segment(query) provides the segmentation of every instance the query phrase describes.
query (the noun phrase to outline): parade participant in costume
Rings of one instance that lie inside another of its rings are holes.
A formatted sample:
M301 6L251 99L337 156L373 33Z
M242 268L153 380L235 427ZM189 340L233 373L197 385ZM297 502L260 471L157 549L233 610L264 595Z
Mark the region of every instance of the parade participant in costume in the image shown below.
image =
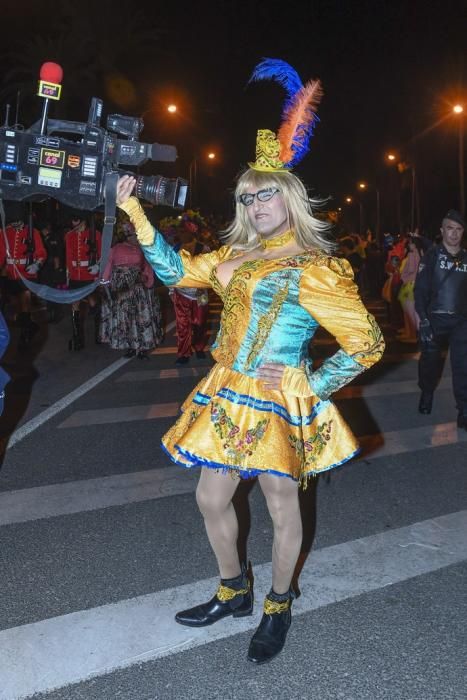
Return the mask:
M6 278L3 282L3 291L6 296L14 296L18 298L19 309L17 320L21 330L18 348L24 350L40 327L31 319L31 293L21 280L21 276L32 281L37 281L39 272L46 259L47 255L42 239L38 230L25 223L24 204L17 202L9 202L6 209L7 223L4 235L0 235L0 267L5 266Z
M458 410L457 425L467 430L467 251L462 245L462 240L465 229L465 220L458 211L450 209L442 221L441 230L442 242L428 250L420 262L414 290L415 307L420 319L419 336L421 348L419 363L419 385L421 392L419 412L423 414L431 413L434 392L442 372L443 365L442 356L443 346L449 345L452 371L453 390Z
M86 286L97 278L99 271L99 264L101 253L101 231L93 232L87 224L85 214L79 210L73 210L70 215L72 228L65 233L65 252L68 287L74 289ZM91 308L94 314L95 328L95 339L98 343L99 321L98 295L94 293L80 301L72 303L71 307L72 313L72 338L69 343L70 350L79 350L83 348L85 343L84 334L84 320L87 304Z
M398 341L413 343L417 342L417 334L419 322L418 316L415 310L414 293L414 286L420 260L423 253L423 249L420 240L416 237L409 235L406 245L406 253L400 267L401 281L402 284L398 293L398 300L402 308L404 321L404 327L398 335Z
M240 563L237 549L238 525L232 499L240 479L258 477L273 522L272 587L265 599L263 617L249 645L248 660L257 663L268 661L282 650L291 620L292 578L302 544L302 524L299 505L299 486L305 486L310 478L344 463L358 452L357 442L329 396L380 359L385 345L378 325L360 299L349 262L331 255L332 246L326 235L328 224L313 215L314 199L310 199L302 181L290 170L305 154L322 88L317 80L303 86L295 70L283 61L267 58L256 67L253 79L278 78L289 93L278 138L269 129L257 132L256 159L237 180L235 218L226 231L223 246L211 253L193 256L183 251L175 253L147 220L137 199L130 196L135 184L134 178L122 176L117 187L117 203L130 215L146 258L166 285L212 288L224 302L219 333L211 350L216 363L183 404L181 417L162 439L170 458L186 467L202 467L196 496L220 571L221 583L212 600L176 614L177 623L197 627L211 624L228 615L239 617L252 614L253 594L244 562ZM320 325L331 332L341 349L318 368L313 368L307 349Z
M187 364L194 350L198 359L204 359L207 340L207 323L209 311L207 290L185 287L173 288L169 291L174 305L176 321L177 341L177 355L176 364ZM178 243L173 247L177 252L182 249L193 255L210 252L209 247L199 239L199 223L203 222L195 212L189 211L183 215L181 223L178 228Z
M111 249L109 258L102 279L109 292L108 296L104 291L101 307L100 342L109 344L113 349L126 350L125 358L135 356L139 359L147 359L147 353L161 343L163 337L162 320L159 300L154 288L154 272L144 257L137 240L134 228L124 213L119 211L117 226L117 242Z

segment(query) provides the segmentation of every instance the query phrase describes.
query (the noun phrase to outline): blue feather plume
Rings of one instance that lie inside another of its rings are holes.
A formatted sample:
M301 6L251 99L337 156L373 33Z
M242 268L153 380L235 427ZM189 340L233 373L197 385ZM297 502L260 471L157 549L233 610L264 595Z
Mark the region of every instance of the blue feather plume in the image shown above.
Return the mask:
M274 80L283 86L286 91L288 99L298 92L303 86L302 82L298 74L292 66L286 62L280 59L264 58L256 66L249 81L250 82L261 80Z
M319 80L311 81L304 85L295 69L289 64L281 59L263 58L254 69L249 82L261 80L273 80L279 83L285 89L287 96L282 109L282 123L278 133L278 137L281 144L281 157L286 167L292 167L300 162L309 149L309 144L316 123L319 119L316 113L316 108L321 99L322 93L321 85Z

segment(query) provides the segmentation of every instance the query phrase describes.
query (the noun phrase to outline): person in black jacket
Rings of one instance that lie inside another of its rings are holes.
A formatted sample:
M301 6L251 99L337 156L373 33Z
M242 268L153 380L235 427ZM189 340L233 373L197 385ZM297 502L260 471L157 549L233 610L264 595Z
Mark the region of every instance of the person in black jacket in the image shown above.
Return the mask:
M459 211L449 210L441 223L441 243L429 249L420 263L414 289L415 307L420 320L419 335L421 352L419 363L419 385L421 392L419 412L423 414L431 413L434 392L443 368L441 351L447 344L450 349L453 385L453 389L458 411L457 426L467 430L467 250L461 246L466 223Z

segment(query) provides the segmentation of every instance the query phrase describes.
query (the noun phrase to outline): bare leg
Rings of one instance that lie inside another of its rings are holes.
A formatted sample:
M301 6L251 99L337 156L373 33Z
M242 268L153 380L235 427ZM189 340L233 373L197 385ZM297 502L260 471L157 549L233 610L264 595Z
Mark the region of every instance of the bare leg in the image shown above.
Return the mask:
M238 524L232 500L240 479L234 474L225 474L203 467L196 493L198 505L204 518L209 541L217 559L221 579L221 583L215 595L207 602L177 613L174 619L180 624L193 627L200 627L213 624L224 617L231 615L235 618L251 615L253 608L253 593L245 571L241 570L237 548Z
M203 467L196 493L197 504L204 519L208 538L217 560L221 578L228 579L240 576L241 568L237 551L238 523L236 514L232 503L232 499L239 483L239 479L234 473L226 474L209 469Z
M265 497L274 528L272 559L272 589L266 596L261 621L250 642L248 653L248 660L260 664L268 661L275 657L283 648L291 621L291 606L294 595L290 589L292 578L302 544L302 523L298 495L298 483L289 478L264 474L259 477L259 482Z
M278 594L284 594L289 590L302 543L302 523L298 495L298 482L286 477L282 477L265 474L259 477L260 486L266 499L268 509L273 522L274 534L272 554L272 571L273 577L272 584L274 592Z

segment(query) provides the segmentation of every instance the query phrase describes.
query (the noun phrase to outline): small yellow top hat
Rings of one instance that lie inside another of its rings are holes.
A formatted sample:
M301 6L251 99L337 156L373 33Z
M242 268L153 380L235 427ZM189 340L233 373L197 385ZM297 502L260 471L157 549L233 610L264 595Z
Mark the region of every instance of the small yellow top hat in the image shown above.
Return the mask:
M249 167L257 171L264 172L279 172L289 170L280 157L281 145L275 133L267 129L261 129L257 131L256 148L256 157L255 162L248 163Z

